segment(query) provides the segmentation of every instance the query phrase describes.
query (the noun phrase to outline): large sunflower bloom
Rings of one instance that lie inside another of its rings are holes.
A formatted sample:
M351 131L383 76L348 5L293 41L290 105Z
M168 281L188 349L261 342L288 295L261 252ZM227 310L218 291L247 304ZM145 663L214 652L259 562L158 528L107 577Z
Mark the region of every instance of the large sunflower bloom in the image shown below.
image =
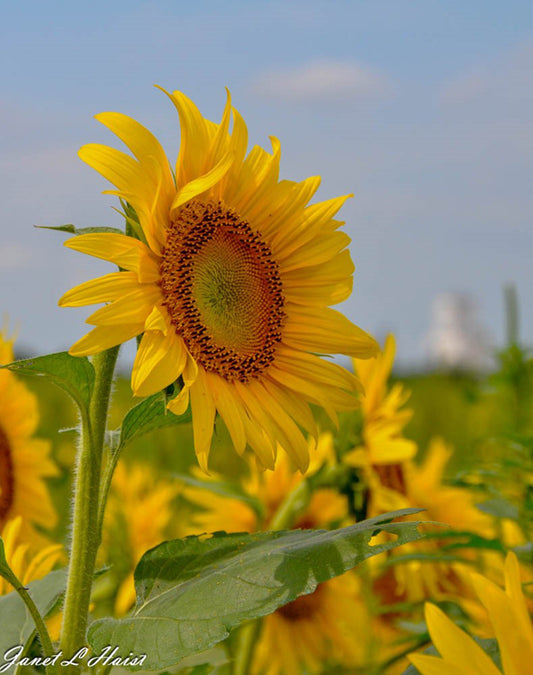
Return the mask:
M46 544L37 529L54 527L57 522L57 515L48 490L46 479L58 474L57 468L50 457L50 442L33 437L39 421L38 407L36 398L12 372L2 369L0 373L0 529L9 521L20 516L22 520L20 527L23 541ZM13 359L13 341L0 331L0 364L10 363Z
M315 176L299 183L278 180L280 153L279 140L272 138L272 155L255 146L246 157L248 129L228 97L220 125L206 120L192 102L179 91L169 95L178 112L181 126L181 144L174 177L161 145L149 131L126 115L107 112L96 116L129 147L134 157L109 147L93 144L82 147L79 156L118 188L114 192L135 209L139 222L139 239L115 233L90 233L66 241L68 247L112 262L124 269L81 285L63 295L60 305L79 306L103 302L111 303L93 313L86 321L96 327L71 348L71 355L92 355L143 333L132 373L133 394L146 397L181 378L184 386L168 407L179 415L191 402L195 448L201 466L206 469L216 412L223 418L238 453L249 444L265 467L273 467L278 440L302 471L308 463L308 447L301 429L314 429L308 402L324 407L329 413L354 407L359 383L354 375L317 355L339 353L364 358L376 353L376 341L330 306L345 300L351 293L353 266L347 246L350 240L334 218L347 196L308 206L321 181Z
M518 562L514 553L508 553L505 565L505 590L486 578L478 574L472 575L474 587L479 598L486 610L499 646L502 665L501 671L477 643L459 628L437 607L430 604L426 604L426 619L429 631L435 645L440 652L441 658L422 654L411 654L409 658L422 675L502 675L530 675L533 661L533 626L527 608L520 581L520 572Z

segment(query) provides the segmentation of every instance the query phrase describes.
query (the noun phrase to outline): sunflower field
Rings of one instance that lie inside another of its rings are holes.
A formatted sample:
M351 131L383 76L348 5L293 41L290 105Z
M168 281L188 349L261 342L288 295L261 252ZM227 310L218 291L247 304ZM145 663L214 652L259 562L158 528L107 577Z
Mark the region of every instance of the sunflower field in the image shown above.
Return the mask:
M228 95L220 123L207 120L184 93L165 93L177 111L181 128L179 155L174 166L153 134L126 114L102 113L96 117L127 146L128 152L93 143L80 149L80 158L110 181L125 227L50 226L70 250L109 261L110 272L64 292L61 307L100 306L86 318L91 329L66 352L22 358L7 324L0 335L0 672L104 675L132 671L202 675L530 675L533 669L532 583L533 579L533 359L512 329L492 372L392 373L397 350L393 334L380 343L334 308L351 294L354 269L338 213L349 195L314 201L321 179L279 180L280 142L273 137L271 151L248 146L247 126ZM120 345L136 339L136 356L130 373L115 368Z

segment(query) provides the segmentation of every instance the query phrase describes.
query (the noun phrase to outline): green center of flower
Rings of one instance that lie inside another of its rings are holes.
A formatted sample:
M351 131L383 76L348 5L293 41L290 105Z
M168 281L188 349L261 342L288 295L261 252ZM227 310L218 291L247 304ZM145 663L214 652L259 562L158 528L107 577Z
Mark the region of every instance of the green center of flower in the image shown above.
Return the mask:
M281 329L285 316L281 281L277 265L268 247L250 225L222 203L193 201L181 209L170 225L160 267L160 281L166 308L178 334L182 336L193 357L207 370L215 372L229 380L247 381L273 362L275 349L281 338Z
M6 434L0 425L0 524L3 524L12 505L14 496L14 478L13 465L11 453L11 448Z

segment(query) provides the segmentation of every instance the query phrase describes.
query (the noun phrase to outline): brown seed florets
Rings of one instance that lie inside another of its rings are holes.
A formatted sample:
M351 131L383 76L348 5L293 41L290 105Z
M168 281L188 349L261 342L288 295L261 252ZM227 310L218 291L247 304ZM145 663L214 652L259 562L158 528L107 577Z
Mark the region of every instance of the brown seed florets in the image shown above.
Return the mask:
M282 285L278 267L269 248L251 226L223 203L193 201L184 206L171 221L160 267L160 282L166 309L177 332L183 339L192 356L207 370L217 373L228 380L245 382L257 375L273 361L276 347L281 339L281 328L285 319Z

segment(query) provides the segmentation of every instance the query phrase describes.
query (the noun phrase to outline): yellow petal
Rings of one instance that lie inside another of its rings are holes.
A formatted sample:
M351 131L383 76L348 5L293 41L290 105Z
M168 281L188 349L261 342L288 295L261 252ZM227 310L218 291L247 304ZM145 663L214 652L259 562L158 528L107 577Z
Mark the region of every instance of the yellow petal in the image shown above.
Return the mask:
M187 183L183 188L179 189L172 203L171 210L173 211L192 199L207 191L219 182L227 172L233 161L232 153L228 153L207 173Z
M75 307L112 301L117 299L139 287L137 276L134 272L115 272L83 283L66 292L59 301L58 304L63 307Z
M115 112L103 112L95 116L96 119L107 127L121 139L130 149L140 162L147 161L151 156L163 170L167 187L173 188L174 184L167 157L161 145L155 136L147 129L137 121L123 114Z
M472 671L466 665L464 668L453 665L435 656L431 656L422 654L411 654L407 657L417 669L421 675L474 675Z
M148 247L139 240L124 235L112 233L89 233L68 239L64 244L68 248L112 262L123 268L137 273L140 283L152 283L159 280L159 268L157 260Z
M523 615L521 611L516 609L509 595L495 584L479 574L471 574L473 585L480 600L487 610L500 650L503 668L506 675L530 675L531 667L533 660L533 645L530 640L531 626L531 621L528 617L527 623L523 624Z
M283 342L290 347L306 351L325 354L340 353L361 358L369 357L379 352L379 346L371 336L353 323L342 314L330 308L316 309L299 307L290 311L288 320L283 329Z
M95 325L112 325L144 323L156 303L161 300L161 291L159 287L154 285L138 285L136 289L105 306L97 310L86 319L87 323Z
M145 321L145 329L148 331L157 330L165 334L171 329L171 323L165 310L163 310L162 306L156 304L148 316Z
M222 417L230 435L236 451L242 455L246 446L246 435L242 416L239 412L240 403L233 393L231 385L218 375L210 373L206 373L208 385L212 392L216 408Z
M204 472L208 472L207 464L214 427L214 421L216 409L212 395L207 385L207 380L203 368L198 368L197 377L190 389L190 396L193 421L193 433L195 450L200 466Z
M445 661L459 669L468 664L468 674L473 675L501 675L494 663L484 651L474 640L458 627L436 606L430 603L426 603L425 608L426 621L433 643Z
M190 388L184 387L178 394L175 398L172 399L168 402L167 407L170 411L179 416L183 415L186 411L189 405L189 398Z
M138 335L143 331L143 324L128 324L116 326L98 326L92 330L77 342L70 348L69 353L74 356L84 356L96 354L117 345L121 344Z
M206 122L195 104L181 92L175 91L171 94L162 89L169 97L174 104L179 114L181 131L180 149L176 165L176 178L178 186L186 184L204 173L204 167L211 143L211 136Z
M132 372L132 389L135 396L148 396L162 390L177 379L183 372L187 358L187 353L182 339L172 332L165 335L158 331L149 331L144 334L138 349Z

